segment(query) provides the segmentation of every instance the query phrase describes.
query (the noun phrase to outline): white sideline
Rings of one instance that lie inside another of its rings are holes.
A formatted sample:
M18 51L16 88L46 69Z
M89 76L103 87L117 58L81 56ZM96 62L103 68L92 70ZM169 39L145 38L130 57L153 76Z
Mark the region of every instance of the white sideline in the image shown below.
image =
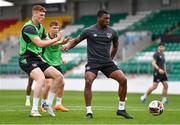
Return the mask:
M21 111L19 112L25 111L29 111L29 109L24 109L28 107L20 105L16 105L11 107L9 106L0 106L0 112L7 111L11 112L12 110L12 112L15 111ZM93 109L96 110L114 110L118 107L110 106L93 106ZM127 107L129 106L125 107L130 111L147 111L147 109L142 107ZM69 106L67 105L68 108L70 108L70 110L75 111L81 110L85 110L85 107L79 106ZM164 109L169 112L174 112L174 111L178 112L180 111L179 107L178 109L176 108L167 108L169 109Z
M144 93L149 86L152 82L152 76L142 75L140 76L129 76L127 77L128 81L128 92L133 93ZM0 90L25 90L26 88L27 82L27 78L0 78ZM111 79L108 79L104 77L102 78L96 79L93 84L93 91L117 91L118 89L118 83L115 81ZM83 91L84 87L84 79L65 79L65 90L79 91ZM169 94L180 94L180 82L176 81L178 82L169 82L169 91L168 89ZM152 93L161 93L162 89L162 84L160 84L156 90ZM34 89L34 85L33 83L33 87Z

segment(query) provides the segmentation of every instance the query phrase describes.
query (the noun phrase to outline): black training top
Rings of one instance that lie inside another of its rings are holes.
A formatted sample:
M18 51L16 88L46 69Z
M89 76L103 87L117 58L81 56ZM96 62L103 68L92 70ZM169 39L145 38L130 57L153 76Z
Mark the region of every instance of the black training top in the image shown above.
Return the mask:
M84 29L80 35L80 39L82 40L87 39L87 46L88 62L99 63L107 63L112 61L110 54L111 43L114 42L118 42L118 36L117 32L108 26L107 28L103 29L98 29L98 28L97 24L94 25L88 28Z
M164 54L158 53L160 52L155 52L153 56L153 57L156 62L156 63L158 66L159 67L162 69L165 69L165 58ZM155 70L156 72L156 69Z

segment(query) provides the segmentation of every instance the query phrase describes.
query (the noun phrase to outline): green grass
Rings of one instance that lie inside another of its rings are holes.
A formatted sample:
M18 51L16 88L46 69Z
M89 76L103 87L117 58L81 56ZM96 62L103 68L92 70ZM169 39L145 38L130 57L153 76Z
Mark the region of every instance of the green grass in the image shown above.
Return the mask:
M180 124L180 106L179 95L169 95L169 104L165 108L165 110L161 116L153 116L148 112L147 108L150 101L155 99L160 100L160 95L151 95L147 100L146 104L141 104L139 98L141 94L128 94L127 98L126 107L128 113L134 116L134 119L130 119L130 120L119 117L115 114L117 107L118 101L117 92L93 92L93 98L92 103L94 115L94 119L85 119L84 117L86 112L84 103L83 92L69 91L65 92L63 104L71 110L68 112L64 112L55 111L56 115L56 118L51 117L46 113L42 113L42 118L33 118L28 116L32 107L24 107L25 97L25 91L4 91L0 90L0 124Z

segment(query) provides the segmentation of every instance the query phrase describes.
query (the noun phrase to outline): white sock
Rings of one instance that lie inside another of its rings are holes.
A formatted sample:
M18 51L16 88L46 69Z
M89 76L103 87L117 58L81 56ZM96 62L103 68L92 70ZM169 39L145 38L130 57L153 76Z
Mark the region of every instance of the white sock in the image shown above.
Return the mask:
M38 110L38 108L39 98L35 98L34 96L33 101L32 111L33 110Z
M28 95L26 95L26 100L30 100L30 96Z
M162 102L166 102L167 101L167 97L162 97Z
M142 96L145 100L147 98L147 94L146 93Z
M119 101L118 111L119 110L125 110L125 102L123 101Z
M88 106L86 107L87 113L93 113L92 110L91 106Z
M50 106L52 106L53 101L56 94L51 92L48 93L47 104Z
M62 98L57 97L56 100L56 105L61 105L62 103Z

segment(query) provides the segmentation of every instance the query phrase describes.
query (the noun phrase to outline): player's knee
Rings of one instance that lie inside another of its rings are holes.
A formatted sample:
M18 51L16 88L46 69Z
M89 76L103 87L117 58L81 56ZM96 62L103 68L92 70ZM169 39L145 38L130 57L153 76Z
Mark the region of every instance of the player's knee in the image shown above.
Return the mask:
M168 89L168 84L164 84L164 89Z
M125 77L124 76L123 81L126 85L127 83L127 78Z
M93 81L92 79L87 78L85 79L86 85L91 85Z
M90 90L92 85L93 80L89 79L86 79L85 82L85 90L88 90L86 89Z
M152 89L153 87L153 90L157 88L159 86L157 85L153 85Z
M64 80L62 84L61 83L61 88L64 88L65 84L64 85Z
M122 86L127 86L127 79L128 78L125 77L121 78L119 82L121 85Z
M64 81L60 79L58 83L58 87L61 88L64 86Z
M64 87L64 78L61 74L59 77L57 77L59 89L60 88Z
M63 75L56 75L55 77L56 81L57 79L59 83L60 81L60 83L63 82L64 78Z
M37 80L40 81L38 82L45 83L45 78L41 78Z
M39 78L37 81L37 83L41 85L43 88L45 84L45 78Z
M50 83L46 83L45 85L47 89L48 88L49 90L50 86Z
M64 88L64 80L62 80L59 84L59 88Z

